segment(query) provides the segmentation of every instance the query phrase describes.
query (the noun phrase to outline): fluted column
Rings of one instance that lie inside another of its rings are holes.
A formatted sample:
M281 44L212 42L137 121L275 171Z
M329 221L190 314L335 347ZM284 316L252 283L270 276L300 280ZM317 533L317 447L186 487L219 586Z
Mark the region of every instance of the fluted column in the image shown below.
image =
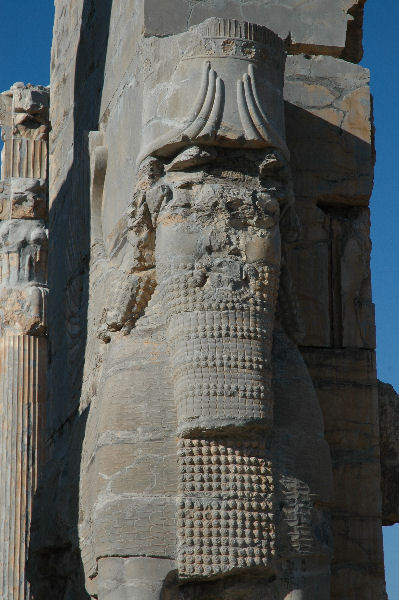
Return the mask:
M0 429L1 433L0 448L1 472L0 503L0 563L2 567L0 582L0 598L7 600L24 600L29 598L29 585L25 576L25 567L29 543L30 523L33 496L37 486L38 474L43 452L41 441L45 416L44 410L45 392L45 373L47 358L47 339L28 335L11 335L0 339Z
M26 574L26 563L29 546L32 509L44 452L45 394L47 355L46 305L47 297L47 176L48 88L17 84L0 96L0 121L3 137L0 226L0 600L29 600L31 596Z

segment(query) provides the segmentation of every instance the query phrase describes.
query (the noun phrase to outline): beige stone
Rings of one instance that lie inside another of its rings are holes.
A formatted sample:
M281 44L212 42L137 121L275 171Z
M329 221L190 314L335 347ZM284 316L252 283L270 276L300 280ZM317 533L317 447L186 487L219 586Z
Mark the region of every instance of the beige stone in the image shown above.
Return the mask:
M45 410L47 354L47 232L45 222L47 215L47 164L47 146L46 135L38 141L36 134L42 127L47 130L49 90L18 83L0 98L0 123L5 142L2 157L0 232L0 397L1 461L0 472L2 483L0 498L0 596L11 600L27 600L32 597L26 571L29 549L34 499L45 457ZM20 120L15 117L17 109L22 114L29 114L30 120ZM34 178L38 173L43 179Z
M381 537L380 440L374 349L374 319L370 282L369 202L374 161L368 71L354 64L361 54L362 1L232 0L149 0L103 1L90 10L84 0L56 1L52 70L50 153L50 198L49 399L47 410L49 456L33 510L29 575L36 600L79 598L156 600L216 600L272 598L276 600L385 600ZM35 102L19 83L15 88L22 111L13 116L14 134L5 126L4 165L21 178L44 179L37 171L26 174L26 151L37 157L46 144L47 130L40 121L29 130ZM4 251L8 321L12 319L15 293L8 273L20 274L16 253ZM5 238L30 239L24 228L5 226ZM36 200L24 191L21 206L31 215ZM10 215L9 184L4 184L4 214ZM27 299L16 316L31 319ZM289 51L283 97L284 47Z
M47 351L47 339L24 335L0 337L0 351L1 377L0 396L1 458L2 489L0 495L0 554L1 566L0 593L3 598L10 598L17 600L27 600L30 596L30 587L26 577L25 566L29 549L31 517L34 495L38 484L38 480L44 457L42 441L45 423L45 375Z
M350 60L361 60L361 37L358 33L361 29L364 0L342 0L332 2L321 0L316 3L309 0L302 2L291 0L283 2L276 0L251 0L244 2L237 0L200 0L193 4L186 0L169 0L161 6L156 0L145 0L144 5L144 25L146 35L168 35L178 33L211 17L228 17L241 21L245 20L267 26L284 39L289 37L291 49L296 52L330 54L337 57L343 54Z
M369 86L369 73L367 69L336 58L323 56L313 57L300 55L288 57L285 79L285 87L287 140L291 155L296 197L309 199L321 205L345 204L367 206L372 191L374 155L371 101Z
M11 178L11 217L15 219L45 219L47 215L47 185L45 180L18 178Z

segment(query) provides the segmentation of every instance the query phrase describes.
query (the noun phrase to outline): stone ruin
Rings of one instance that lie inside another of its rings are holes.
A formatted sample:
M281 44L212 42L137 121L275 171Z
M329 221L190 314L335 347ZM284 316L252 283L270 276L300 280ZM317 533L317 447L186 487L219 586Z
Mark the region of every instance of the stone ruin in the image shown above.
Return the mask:
M372 190L374 156L372 110L368 70L360 66L364 0L71 0L56 0L50 88L19 83L0 96L0 123L4 140L0 189L0 480L0 599L11 600L386 600L381 526L399 522L399 400L393 388L376 380L375 329L370 277L369 201Z

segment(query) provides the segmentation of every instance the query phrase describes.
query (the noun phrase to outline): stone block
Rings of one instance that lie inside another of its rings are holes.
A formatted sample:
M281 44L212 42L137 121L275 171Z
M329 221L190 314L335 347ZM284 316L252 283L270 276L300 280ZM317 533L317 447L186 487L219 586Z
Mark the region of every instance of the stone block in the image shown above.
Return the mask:
M382 486L382 519L384 525L392 525L399 522L399 396L391 385L380 382L378 382L379 400L380 432L380 438Z
M48 89L42 87L32 86L16 87L13 91L13 108L15 113L26 113L32 116L44 116L47 114L49 106L49 96Z
M47 233L43 222L38 220L14 219L0 222L0 282L4 287L24 284L31 285L46 283L47 256Z
M287 260L297 296L304 325L305 335L301 342L303 346L324 347L340 347L375 348L374 306L372 302L370 264L371 243L369 237L370 226L368 209L359 207L322 206L322 210L314 205L310 200L297 200L296 209L300 220L301 230L300 240L287 251Z
M122 496L105 498L100 495L97 509L93 514L96 532L95 543L95 549L97 557L110 555L123 556L156 556L167 558L174 556L176 544L176 498L165 498L161 496L137 496L127 493Z
M349 60L360 60L362 51L361 44L361 29L364 0L340 0L332 2L328 0L307 1L291 0L283 2L279 0L198 0L194 3L189 0L166 0L161 3L157 0L144 0L144 30L146 35L164 36L182 32L210 17L221 17L247 21L267 26L284 39L289 38L292 51L313 53L330 54L334 56L340 56L344 53Z
M169 573L175 569L175 562L167 559L136 557L130 558L111 557L100 559L98 563L98 575L96 579L97 588L99 596L105 600L120 600L121 596L134 600L152 600L157 597L162 597L165 581Z
M100 370L87 368L86 375L88 380L82 393L97 393L91 402L81 469L82 477L80 500L81 512L82 559L87 573L96 571L96 557L108 555L132 555L171 556L175 551L175 521L177 478L176 439L176 411L167 376L166 349L156 330L152 330L149 337L143 330L141 334L133 333L131 337L125 336L109 345L101 344L106 350L100 360L105 362L100 380ZM89 355L88 364L93 365Z
M375 332L374 306L372 302L370 263L371 242L369 237L370 233L370 223L369 212L368 208L352 207L326 206L322 208L330 218L330 282L332 345L336 347L342 347L375 348L376 343Z
M374 600L386 600L384 581L384 569L381 534L381 521L374 516L357 518L353 516L349 519L346 515L342 516L336 515L333 519L334 539L336 551L336 559L332 565L332 581L331 600L353 599ZM353 556L356 556L356 568L353 568Z
M319 204L343 204L367 206L372 191L374 158L372 110L369 82L369 71L363 67L330 57L323 56L313 57L301 55L287 57L285 81L286 119L287 141L290 151L296 197L310 199Z
M12 125L12 94L9 92L5 92L0 95L0 125L2 129L6 128L8 130Z
M342 334L342 347L375 348L376 344L374 305L372 299L370 263L371 244L370 237L370 219L368 209L355 208L350 210L349 215L342 218L333 219L332 234L334 239L336 234L339 240L334 240L337 254L336 259L339 264Z
M47 215L47 185L45 180L30 178L11 178L11 217L17 219L44 219Z
M368 350L326 350L309 348L302 351L318 395L325 422L325 435L331 451L335 496L332 509L334 547L335 553L332 565L332 600L362 597L384 599L383 556L382 546L378 402L376 379L375 354Z
M47 301L47 289L32 285L23 287L0 287L0 333L9 335L11 333L20 334L41 335L46 332L45 316Z

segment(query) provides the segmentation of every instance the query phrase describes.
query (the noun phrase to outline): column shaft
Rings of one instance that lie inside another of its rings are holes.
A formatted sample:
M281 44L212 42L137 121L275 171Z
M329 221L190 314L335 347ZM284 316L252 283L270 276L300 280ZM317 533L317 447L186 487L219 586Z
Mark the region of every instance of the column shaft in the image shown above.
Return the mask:
M29 585L25 576L33 495L37 486L39 465L42 459L42 450L39 443L44 424L45 374L47 359L47 339L24 335L10 335L0 339L0 429L1 433L0 446L1 474L0 497L0 563L2 567L2 575L0 579L0 599L5 600L29 600Z

